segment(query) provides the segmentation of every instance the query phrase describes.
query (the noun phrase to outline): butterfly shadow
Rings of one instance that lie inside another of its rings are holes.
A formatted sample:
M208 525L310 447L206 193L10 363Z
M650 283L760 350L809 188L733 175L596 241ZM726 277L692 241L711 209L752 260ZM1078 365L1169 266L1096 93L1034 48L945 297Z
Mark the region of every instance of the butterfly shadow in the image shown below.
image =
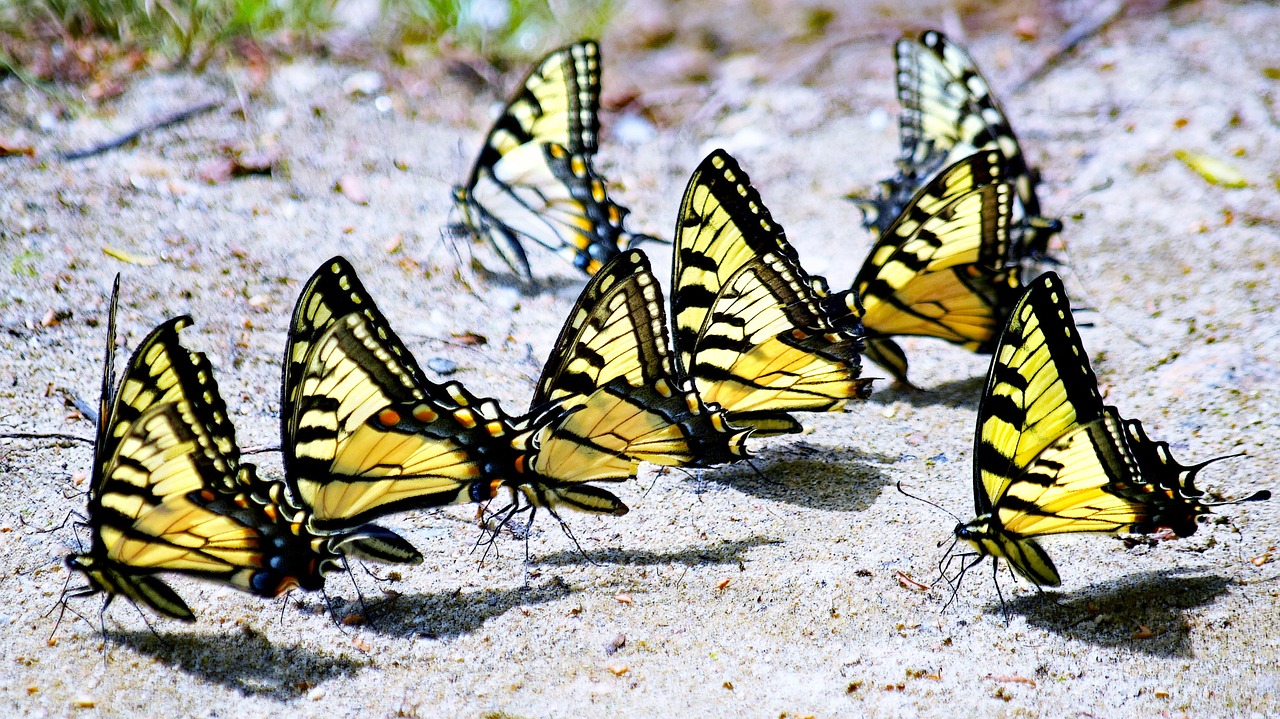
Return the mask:
M927 388L915 388L894 383L882 390L878 389L867 400L887 405L899 401L915 407L943 406L964 408L976 410L986 381L985 376L976 376L944 382Z
M797 442L785 448L758 455L751 464L739 463L693 476L691 481L697 484L707 482L725 486L764 499L818 509L842 511L862 511L869 507L889 483L880 466L895 463L899 458L886 455L870 455L846 449L834 449Z
M1174 568L1137 574L1084 589L1067 595L1048 593L1020 597L1008 602L1009 612L1023 615L1029 624L1078 641L1105 647L1119 646L1166 657L1191 657L1191 652L1183 611L1207 604L1226 592L1233 583L1231 579L1215 575L1188 575L1192 570ZM997 604L992 611L1000 611Z
M313 687L327 680L353 674L370 664L363 661L299 646L279 646L246 627L245 631L196 634L173 633L162 637L148 630L113 630L107 632L107 640L151 656L173 668L238 691L244 696L260 696L287 701L303 696Z
M585 551L566 550L553 553L538 559L538 564L552 566L575 565L587 562L598 564L626 565L639 566L682 564L689 566L709 564L736 564L743 561L745 552L757 546L779 543L777 539L761 536L753 536L743 540L724 541L713 545L692 546L681 550L668 552L612 548Z
M475 632L489 619L502 615L515 608L555 601L571 594L574 590L557 575L539 585L506 589L487 589L471 592L458 590L435 593L395 595L371 607L372 620L367 627L372 631L398 637L422 637L430 639L445 639Z

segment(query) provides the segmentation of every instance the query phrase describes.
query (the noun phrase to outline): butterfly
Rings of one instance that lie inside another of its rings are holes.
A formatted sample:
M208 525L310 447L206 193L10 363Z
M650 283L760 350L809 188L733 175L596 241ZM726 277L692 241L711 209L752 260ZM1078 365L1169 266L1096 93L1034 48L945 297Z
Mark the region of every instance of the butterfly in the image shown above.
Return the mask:
M861 320L866 333L866 356L888 370L899 382L909 385L905 352L890 337L915 335L941 338L975 352L990 352L1012 306L1021 295L1021 266L1009 257L1013 190L1002 155L993 149L976 153L941 171L919 190L892 224L878 238L852 285L862 304Z
M1017 195L1011 227L1013 257L1046 257L1049 239L1063 228L1060 220L1043 217L1036 191L1040 180L1037 172L1030 167L1005 114L970 55L940 32L929 30L914 39L905 36L895 44L897 93L902 109L899 121L901 150L898 175L882 182L879 197L858 201L864 215L864 226L879 236L899 215L918 189L938 171L979 150L996 150L1003 156L1009 179Z
M477 238L488 238L506 263L526 281L533 277L522 240L530 240L558 253L588 275L597 272L606 260L642 241L656 238L627 231L623 226L628 210L608 198L605 180L593 168L592 159L599 147L600 50L595 41L585 40L551 52L532 69L488 133L465 184L454 188L454 200L466 228Z
M429 379L387 321L348 261L337 256L320 265L303 288L293 312L286 346L282 385L281 420L283 464L290 493L308 512L313 532L350 531L377 517L399 512L492 498L510 458L503 455L501 438L514 433L507 418L493 400L477 398L456 382L440 384ZM386 562L414 562L420 555L401 539L386 546L372 538L347 545L362 556ZM390 430L407 417L413 420L413 432Z
M622 481L635 475L638 461L618 450L631 426L618 427L596 414L602 401L548 400L523 417L511 417L495 400L477 397L458 382L431 382L387 321L349 263L339 256L324 263L303 288L291 320L282 393L282 441L286 479L317 532L340 531L391 513L468 502L488 502L504 487L523 494L532 506L571 506L585 511L621 515L628 508L609 492L586 484L592 481ZM358 542L347 546L363 553L379 552Z
M194 621L194 612L156 573L182 574L226 584L260 596L275 597L295 587L312 590L322 587L324 574L336 567L339 555L325 538L313 536L297 523L291 507L282 503L279 488L256 477L253 465L240 463L234 432L205 355L182 347L178 332L193 323L188 316L174 318L153 329L133 353L118 389L114 385L114 349L119 276L112 294L92 483L89 490L88 523L92 535L90 551L67 556L66 565L87 577L88 586L67 592L71 598L106 593L108 605L118 595L179 620Z
M677 376L687 379L704 402L722 407L732 423L753 428L762 436L802 431L790 412L840 410L847 400L869 396L872 380L859 378L862 331L856 312L847 312L838 324L829 319L826 305L833 301L822 278L809 276L799 265L797 254L737 162L721 149L708 154L692 175L684 195L675 233L671 306ZM842 293L843 301L854 304L857 298Z
M637 460L675 466L709 466L748 457L745 441L751 430L733 427L720 408L706 405L694 390L677 379L670 350L662 293L645 254L638 250L629 250L611 260L586 286L566 321L544 368L531 403L533 409L551 402L565 408L587 407L582 419L613 428L610 433L616 442L615 451Z
M555 517L560 506L591 513L620 516L630 510L617 496L593 483L625 481L635 476L640 460L664 465L705 466L748 457L745 441L751 430L730 425L721 409L703 403L695 392L675 379L660 289L643 252L630 249L609 261L587 284L565 322L540 377L527 414L505 420L507 442L501 450L512 458L501 483L512 493L512 502L500 513L499 527L518 511L546 508ZM399 422L384 425L389 430L413 433L420 431L410 412L398 411Z
M996 348L978 413L974 455L974 484L977 518L954 528L955 537L976 550L976 557L960 574L987 556L1007 562L1020 575L1039 586L1059 586L1059 571L1036 539L1054 534L1088 532L1120 532L1149 533L1165 527L1182 537L1196 532L1197 518L1211 511L1193 482L1197 472L1223 456L1190 466L1181 465L1170 455L1168 443L1150 440L1139 421L1122 418L1115 407L1104 406L1060 279L1052 271L1037 278L1014 307ZM1265 489L1239 501L1261 501L1271 497Z

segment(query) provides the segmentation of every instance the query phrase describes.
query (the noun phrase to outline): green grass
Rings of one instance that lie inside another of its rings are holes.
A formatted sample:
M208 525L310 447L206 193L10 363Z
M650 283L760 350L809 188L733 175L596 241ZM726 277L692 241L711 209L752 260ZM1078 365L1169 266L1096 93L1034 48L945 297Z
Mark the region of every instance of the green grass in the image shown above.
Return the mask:
M433 43L443 40L476 50L490 58L527 58L547 50L547 42L556 44L586 37L598 37L616 11L615 0L465 0L381 0L382 16L396 42L403 44Z
M237 37L262 37L281 30L310 34L325 30L331 23L334 0L0 0L0 28L16 34L29 34L48 29L49 24L70 37L102 36L124 44L159 51L179 62L203 55L222 43Z
M12 40L55 40L62 38L104 37L120 44L158 53L178 63L204 60L226 43L237 38L269 39L287 31L290 38L315 38L334 26L336 0L0 0L0 47L6 34ZM489 58L525 60L545 50L550 43L598 35L615 12L617 0L367 0L378 3L380 17L372 29L371 46L429 45L443 43L470 48Z

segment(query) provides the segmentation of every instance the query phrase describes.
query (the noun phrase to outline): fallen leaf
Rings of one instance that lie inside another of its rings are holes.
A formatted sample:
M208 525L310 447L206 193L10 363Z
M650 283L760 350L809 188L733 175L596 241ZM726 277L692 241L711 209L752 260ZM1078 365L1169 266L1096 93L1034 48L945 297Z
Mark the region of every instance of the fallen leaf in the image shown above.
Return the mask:
M356 176L352 175L345 175L337 181L334 189L344 195L347 199L356 204L365 205L369 203L369 196L364 187L362 180Z
M1036 682L1032 679L1014 675L993 675L989 674L984 677L987 680L1008 683L1019 683L1026 684L1032 687L1036 687Z
M159 263L159 259L155 257L146 255L138 254L104 245L102 249L103 253L118 260L131 264L147 267L153 266Z
M19 144L8 138L0 137L0 157L21 156L27 156L29 157L34 155L34 148L31 146Z
M367 653L371 651L371 646L366 642L358 638L352 638L352 645L359 650L363 652Z
M722 590L728 587L731 581L731 579L726 578L717 584L716 587L718 590Z
M461 344L466 345L484 345L488 343L487 337L470 331L466 331L461 333L452 333L451 336Z
M732 682L728 681L724 681L722 687L730 691L734 690L734 686Z
M629 671L629 667L625 664L615 663L606 666L606 669L616 676L621 676Z
M916 591L926 591L930 589L930 586L919 582L913 579L908 575L900 570L896 570L895 574L901 586Z
M345 616L342 620L342 625L351 626L361 625L365 623L366 619L364 615L359 613L353 613Z
M1131 635L1131 639L1147 639L1151 638L1155 635L1149 627L1140 624L1138 630Z
M1214 157L1201 153L1182 150L1176 150L1173 155L1198 174L1209 183L1228 188L1243 188L1248 186L1248 180L1238 169L1224 161Z
M628 594L622 593L618 593L614 598L617 602L628 605L632 605L632 598Z

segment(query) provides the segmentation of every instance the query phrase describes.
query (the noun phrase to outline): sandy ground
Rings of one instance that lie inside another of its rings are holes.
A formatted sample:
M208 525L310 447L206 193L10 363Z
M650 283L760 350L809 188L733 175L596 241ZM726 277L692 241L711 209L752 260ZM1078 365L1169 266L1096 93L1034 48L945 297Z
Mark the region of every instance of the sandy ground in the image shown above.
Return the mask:
M1007 624L988 571L971 574L948 612L945 584L918 592L900 574L930 585L955 520L894 490L898 481L968 518L974 410L988 360L924 339L905 343L922 394L885 388L847 413L811 417L809 434L756 443L758 473L738 466L689 475L649 468L618 492L634 510L623 518L570 517L585 558L552 521L534 527L527 571L521 542L510 537L479 567L473 506L390 518L428 559L400 573L355 571L372 622L339 627L317 594L270 602L179 578L172 583L200 616L193 626L142 617L122 601L106 612L105 648L94 600L77 602L50 641L75 535L63 517L81 507L92 453L79 443L5 440L0 445L0 714L38 716L696 716L801 717L953 715L959 705L975 716L1263 716L1280 714L1280 629L1280 501L1225 508L1190 539L1134 547L1100 536L1051 543L1065 585L1044 595L1003 575ZM37 145L36 160L0 160L0 368L3 430L92 434L64 399L73 393L96 404L109 280L123 271L121 328L131 348L153 324L180 312L197 316L186 342L210 354L244 447L276 445L279 365L288 315L300 283L329 255L347 255L420 360L443 356L461 365L453 377L517 410L526 403L545 353L582 283L558 257L534 253L542 291L526 294L503 272L474 277L469 292L453 280L458 263L439 235L449 213L448 185L463 178L494 97L422 68L395 75L390 113L340 87L357 68L297 60L247 92L244 73L152 74L96 116L38 121L50 101L10 80L0 84L0 127ZM1119 21L1023 93L1001 95L1029 152L1046 177L1044 208L1067 219L1063 272L1074 301L1097 310L1083 336L1109 399L1189 463L1227 452L1248 455L1206 469L1201 486L1231 497L1280 486L1280 460L1274 447L1280 415L1280 196L1274 48L1280 46L1280 8L1210 1ZM889 173L896 146L889 35L834 45L798 79L777 70L795 59L742 51L716 61L702 89L660 87L641 57L605 70L672 106L657 134L615 113L608 115L602 165L640 229L668 235L688 173L710 147L724 146L739 158L811 270L847 285L869 244L843 194ZM229 107L95 159L62 163L51 152L86 145L206 96ZM198 168L230 147L275 147L282 156L276 175L205 184ZM1002 35L973 34L969 44L998 89L1011 85L1032 47ZM1178 148L1229 159L1252 183L1245 190L1211 186L1173 157ZM360 611L350 579L336 575L329 586L337 617ZM359 178L369 202L358 205L333 190L342 176ZM148 268L102 254L105 246L162 259ZM489 338L483 347L463 347L450 335L467 330ZM277 454L256 456L268 477L280 472ZM477 247L476 257L497 269L495 255Z

